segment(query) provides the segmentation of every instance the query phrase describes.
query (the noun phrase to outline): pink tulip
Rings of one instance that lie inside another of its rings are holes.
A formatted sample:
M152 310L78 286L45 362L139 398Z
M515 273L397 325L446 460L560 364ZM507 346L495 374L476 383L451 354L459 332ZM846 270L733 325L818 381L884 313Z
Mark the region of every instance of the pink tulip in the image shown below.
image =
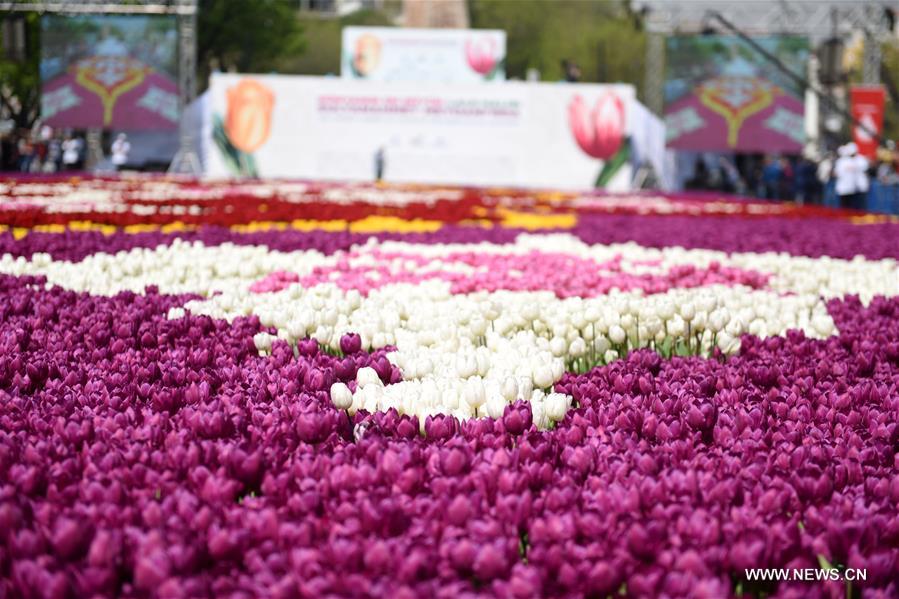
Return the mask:
M481 38L478 40L467 40L465 46L466 58L469 66L476 72L482 75L486 76L493 70L497 63L496 50L496 41L491 38Z
M569 124L576 141L582 151L594 158L605 160L614 155L620 147L624 137L625 121L624 105L621 99L610 91L598 99L591 112L587 115L587 107L581 95L575 95L569 105Z

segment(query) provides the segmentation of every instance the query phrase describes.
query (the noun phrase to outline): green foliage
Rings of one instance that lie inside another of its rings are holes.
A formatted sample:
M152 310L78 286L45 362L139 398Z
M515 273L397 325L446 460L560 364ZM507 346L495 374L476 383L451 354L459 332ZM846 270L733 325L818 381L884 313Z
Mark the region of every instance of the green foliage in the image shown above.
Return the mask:
M524 79L529 68L538 68L544 81L555 81L563 78L562 59L571 59L581 68L583 82L620 82L631 83L642 89L645 55L646 37L625 2L605 0L469 0L469 10L472 27L504 29L507 33L507 52L506 71L508 77Z
M34 13L25 14L26 39L26 51L25 60L20 62L13 61L0 54L0 114L13 120L17 128L29 128L38 117L40 106L39 50L40 46L40 17Z
M306 50L303 54L284 55L279 62L279 71L315 75L340 74L342 28L346 26L392 26L390 19L383 13L372 10L361 10L339 19L322 19L314 16L300 17L306 41Z
M893 39L883 45L882 50L883 78L887 91L887 96L885 108L884 134L886 138L899 141L899 41Z
M296 12L296 4L287 0L200 0L198 4L198 33L197 56L199 89L204 89L208 82L208 76L213 68L249 73L264 73L277 71L283 57L301 53L304 49L303 31Z

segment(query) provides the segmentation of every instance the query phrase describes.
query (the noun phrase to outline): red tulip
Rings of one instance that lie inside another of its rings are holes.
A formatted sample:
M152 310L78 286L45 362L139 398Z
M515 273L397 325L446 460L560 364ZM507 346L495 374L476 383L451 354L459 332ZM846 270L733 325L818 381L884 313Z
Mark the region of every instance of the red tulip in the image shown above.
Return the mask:
M491 38L483 38L479 40L466 40L465 47L466 59L470 68L482 75L487 75L493 70L497 63L496 50L496 41Z
M605 160L614 155L620 147L624 137L625 121L624 103L615 93L607 92L596 103L592 111L588 114L584 99L576 94L569 105L569 125L577 143L583 152L594 158Z

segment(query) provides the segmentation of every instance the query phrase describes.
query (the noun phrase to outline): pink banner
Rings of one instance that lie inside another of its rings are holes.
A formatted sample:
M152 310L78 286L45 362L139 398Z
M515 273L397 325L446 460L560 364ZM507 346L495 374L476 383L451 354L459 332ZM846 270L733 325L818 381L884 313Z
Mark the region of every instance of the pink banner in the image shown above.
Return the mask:
M691 92L666 108L667 145L674 148L703 151L768 152L799 153L804 142L804 107L801 101L765 79L747 76L723 76L705 80L693 88Z
M173 129L178 126L178 84L168 76L136 59L126 56L93 56L78 60L61 75L44 84L42 98L42 120L52 127L88 128L93 127L130 130Z

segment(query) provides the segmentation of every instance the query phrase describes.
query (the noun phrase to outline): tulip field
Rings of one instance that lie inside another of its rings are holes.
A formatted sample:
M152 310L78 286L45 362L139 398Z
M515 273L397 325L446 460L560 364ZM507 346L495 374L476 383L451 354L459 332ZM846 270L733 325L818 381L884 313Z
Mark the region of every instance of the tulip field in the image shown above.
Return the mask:
M899 222L896 218L715 196L594 193L292 182L199 182L160 178L60 178L0 179L0 597L475 597L898 597L899 581ZM863 570L864 580L750 580L749 568Z

